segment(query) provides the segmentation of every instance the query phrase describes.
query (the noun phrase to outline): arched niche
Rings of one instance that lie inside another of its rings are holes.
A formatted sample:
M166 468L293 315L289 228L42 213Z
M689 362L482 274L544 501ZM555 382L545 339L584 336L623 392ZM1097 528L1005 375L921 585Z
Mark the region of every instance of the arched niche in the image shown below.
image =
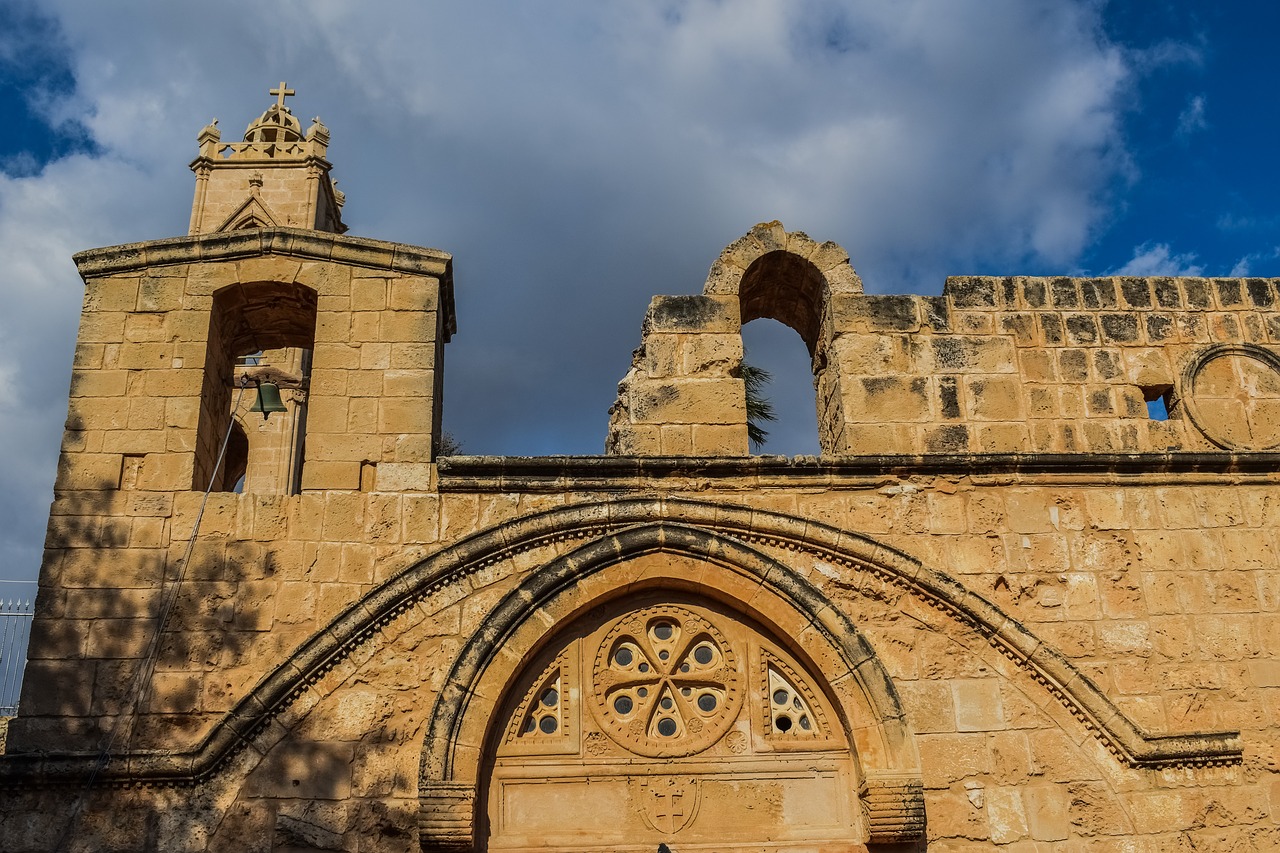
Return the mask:
M781 223L775 221L758 225L726 248L712 266L703 290L707 296L737 296L740 306L742 324L761 318L775 319L794 329L804 341L811 355L816 356L823 348L823 321L833 295L862 294L862 282L850 265L848 253L835 242L818 243L802 232L787 232Z
M725 783L714 771L717 754L726 766L746 755L737 768L739 789L785 801L783 778L795 778L796 753L804 751L821 778L790 789L796 804L809 797L834 811L822 826L798 827L778 816L742 830L727 849L769 841L783 846L821 843L833 850L863 850L866 842L900 842L923 837L924 814L918 755L892 682L856 626L791 569L738 542L681 525L651 524L624 531L612 540L585 545L535 572L484 618L455 661L432 714L422 752L420 833L424 850L480 850L493 838L496 849L525 850L532 834L547 834L537 819L489 822L493 808L504 808L504 794L486 783L505 785L522 774L541 783L577 784L579 807L597 810L585 791L595 779L598 793L628 812L618 823L646 844L687 828L670 822L692 816L652 813L653 798L682 796L691 808L701 786ZM623 694L596 688L647 656L661 655L663 638L652 631L662 621L680 625L695 642L687 648L671 646L672 665L699 663L693 651L709 645L708 662L734 658L734 666L700 682L654 681L654 696L630 695L631 709L610 705ZM769 713L772 682L799 700L821 740L777 739ZM701 714L690 704L668 732L661 727L670 717L649 706L637 731L641 701L686 685L693 703L709 691L715 702ZM593 839L578 823L556 846L557 850L621 845L612 826ZM691 839L735 825L731 804L712 804L702 831L689 824ZM547 732L535 705L553 688L558 700L540 705L558 714ZM539 756L545 772L530 776L518 767L520 754ZM540 801L550 802L545 791L510 807L525 815ZM592 748L614 769L593 768ZM519 744L530 719L537 735ZM633 658L619 662L617 652L630 647ZM570 713L556 703L574 703ZM556 738L573 737L571 747Z
M742 324L758 319L774 319L794 329L804 341L811 355L815 352L821 322L824 288L823 276L809 260L784 250L778 250L764 254L755 260L743 273L739 294Z

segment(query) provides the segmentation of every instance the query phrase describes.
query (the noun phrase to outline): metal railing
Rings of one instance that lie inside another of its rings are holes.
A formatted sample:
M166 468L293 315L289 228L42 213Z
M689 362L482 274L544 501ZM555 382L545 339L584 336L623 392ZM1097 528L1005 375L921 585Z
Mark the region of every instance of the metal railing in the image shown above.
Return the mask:
M0 717L12 716L16 714L26 660L33 614L33 598L14 598L0 601Z

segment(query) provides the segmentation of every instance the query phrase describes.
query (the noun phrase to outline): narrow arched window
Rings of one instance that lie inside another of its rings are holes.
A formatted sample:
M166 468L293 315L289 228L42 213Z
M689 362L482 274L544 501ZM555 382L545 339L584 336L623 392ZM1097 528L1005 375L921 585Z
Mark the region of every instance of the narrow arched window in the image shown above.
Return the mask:
M785 250L764 253L749 265L742 276L738 291L743 328L744 362L767 373L768 380L760 391L770 404L774 420L753 425L767 432L764 443L752 442L755 452L790 455L819 453L818 411L822 406L821 398L815 399L816 354L826 293L822 273L809 261Z

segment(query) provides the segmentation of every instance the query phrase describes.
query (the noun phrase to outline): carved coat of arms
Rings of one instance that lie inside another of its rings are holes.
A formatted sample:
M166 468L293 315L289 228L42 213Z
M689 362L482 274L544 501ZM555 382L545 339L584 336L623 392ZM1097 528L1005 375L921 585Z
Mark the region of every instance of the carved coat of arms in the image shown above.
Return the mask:
M700 799L700 781L692 777L659 776L636 779L634 789L643 819L649 827L664 835L673 835L691 824L697 815Z

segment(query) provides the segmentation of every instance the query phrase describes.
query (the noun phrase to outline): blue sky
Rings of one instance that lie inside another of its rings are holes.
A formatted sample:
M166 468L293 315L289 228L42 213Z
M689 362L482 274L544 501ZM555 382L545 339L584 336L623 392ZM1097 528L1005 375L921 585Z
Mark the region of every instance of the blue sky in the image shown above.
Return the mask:
M1180 266L1200 266L1206 275L1277 275L1277 224L1275 142L1280 120L1275 97L1278 76L1268 56L1280 19L1280 6L1266 2L1223 3L1112 3L1105 7L1104 25L1108 36L1134 52L1150 56L1150 67L1136 77L1135 90L1125 116L1125 131L1137 175L1120 193L1112 215L1079 262L1092 271L1112 270L1136 245L1165 246L1184 259Z
M302 119L319 114L334 134L330 150L353 234L438 247L454 254L460 332L448 349L445 422L470 453L599 453L617 381L625 371L651 294L697 292L719 250L762 220L843 244L869 291L937 293L947 274L1278 274L1277 73L1270 58L1280 13L1268 2L1074 2L1070 0L624 0L603 5L551 0L537 4L224 0L216 6L131 0L0 0L0 280L7 306L0 318L0 434L10 451L0 462L0 577L35 577L53 476L82 288L69 256L84 248L183 234L189 212L196 133L216 115L228 140L271 102L266 90L284 78L298 92L291 105ZM762 321L746 328L751 359L774 371L773 398L784 414L767 450L793 454L817 449L804 347L791 331Z

